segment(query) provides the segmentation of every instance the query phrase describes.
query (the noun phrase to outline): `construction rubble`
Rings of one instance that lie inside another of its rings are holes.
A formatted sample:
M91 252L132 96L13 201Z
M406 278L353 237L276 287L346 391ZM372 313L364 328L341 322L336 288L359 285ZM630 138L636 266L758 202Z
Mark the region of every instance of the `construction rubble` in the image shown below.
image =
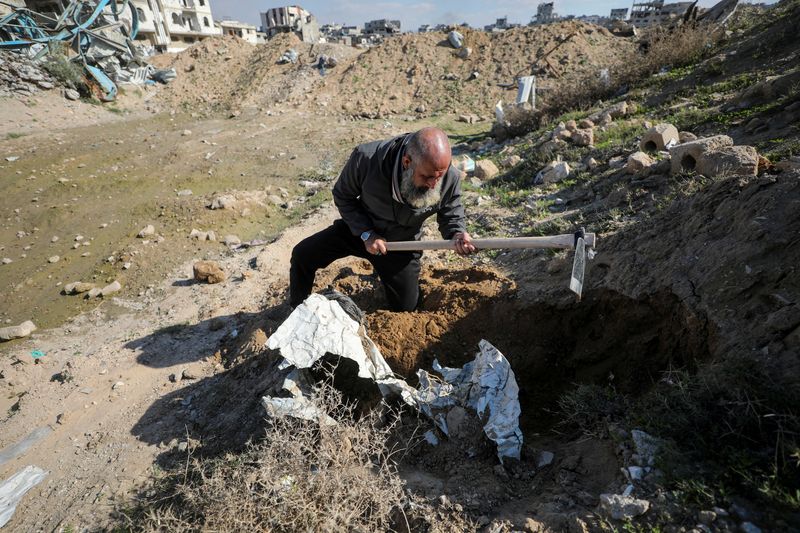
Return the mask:
M64 93L70 99L76 99L74 91L79 90L104 102L113 101L116 97L119 84L127 83L140 85L171 82L176 76L174 69L157 70L145 61L145 51L133 44L140 24L136 10L130 0L108 0L86 1L72 0L57 19L26 8L18 8L0 20L0 50L7 52L0 55L0 80L5 85L3 92L29 95L41 89L53 89L59 80L69 92Z

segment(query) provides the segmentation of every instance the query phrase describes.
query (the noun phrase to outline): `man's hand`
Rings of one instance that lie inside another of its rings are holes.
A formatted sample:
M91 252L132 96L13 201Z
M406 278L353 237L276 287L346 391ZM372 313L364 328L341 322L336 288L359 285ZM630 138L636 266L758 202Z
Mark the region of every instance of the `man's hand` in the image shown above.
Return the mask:
M373 255L385 255L387 252L385 239L377 235L373 235L366 241L364 243L367 252Z
M459 232L452 236L452 239L455 243L455 251L460 255L468 255L476 252L476 249L472 242L471 236L466 232Z

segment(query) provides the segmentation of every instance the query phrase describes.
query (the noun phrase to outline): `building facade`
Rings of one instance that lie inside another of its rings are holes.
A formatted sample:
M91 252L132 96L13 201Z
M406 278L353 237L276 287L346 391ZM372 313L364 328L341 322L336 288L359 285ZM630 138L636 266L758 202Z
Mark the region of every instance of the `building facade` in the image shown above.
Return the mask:
M379 19L377 20L373 20L365 23L364 28L364 34L371 34L383 36L387 36L401 33L401 22L398 20Z
M663 0L656 0L647 2L634 2L630 16L630 23L636 27L645 27L664 24L677 19L683 16L693 2L678 2L669 4L665 4Z
M256 26L233 20L223 20L216 23L222 35L226 35L238 37L251 44L255 45L259 43Z
M132 0L139 19L139 32L136 38L137 42L151 46L157 51L161 52L168 51L173 52L182 50L203 39L221 33L214 23L209 0Z
M262 30L270 38L279 33L296 33L304 42L315 43L319 42L320 38L320 30L319 25L315 17L308 11L297 5L273 8L261 13Z
M539 3L537 7L537 12L535 16L534 23L537 24L545 24L555 22L560 18L554 10L554 2Z

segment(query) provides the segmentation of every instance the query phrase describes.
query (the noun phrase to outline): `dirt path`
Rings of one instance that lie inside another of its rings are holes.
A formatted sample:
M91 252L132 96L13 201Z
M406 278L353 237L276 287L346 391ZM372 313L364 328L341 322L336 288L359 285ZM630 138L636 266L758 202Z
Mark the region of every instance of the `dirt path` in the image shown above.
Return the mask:
M136 433L145 413L162 421L170 419L170 412L152 412L152 405L165 405L156 401L187 386L186 372L198 380L221 370L212 360L221 338L234 334L241 314L259 312L268 300L276 301L267 287L286 285L290 252L296 241L330 223L335 211L328 205L285 233L272 245L231 256L220 263L232 277L220 285L192 284L186 277L192 266L188 262L169 275L159 288L163 296L152 299L138 309L110 318L104 305L60 327L35 336L11 347L1 370L6 379L14 383L25 383L27 392L19 398L10 417L4 422L0 444L3 449L21 441L33 431L45 435L22 454L0 465L0 478L6 478L32 463L50 472L46 480L28 494L18 508L10 527L16 531L52 530L68 526L102 525L108 521L116 496L124 494L151 474L157 456L174 444L168 442L176 429L151 425L147 431ZM170 333L181 326L210 319L216 319L214 328L193 328L192 336L175 336ZM35 348L47 354L34 365L30 352ZM177 382L171 382L169 374L177 374Z

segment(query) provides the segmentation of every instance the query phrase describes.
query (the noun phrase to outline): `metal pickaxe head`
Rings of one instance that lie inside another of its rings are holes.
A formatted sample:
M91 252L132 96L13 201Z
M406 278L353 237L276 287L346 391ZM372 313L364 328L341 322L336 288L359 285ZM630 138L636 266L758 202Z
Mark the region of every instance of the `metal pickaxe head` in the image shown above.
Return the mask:
M575 250L572 273L570 281L570 288L577 296L577 301L581 300L585 271L587 254L590 259L594 257L594 252L591 247L587 250L585 238L586 234L584 228L580 228L575 234L575 242L574 246Z

